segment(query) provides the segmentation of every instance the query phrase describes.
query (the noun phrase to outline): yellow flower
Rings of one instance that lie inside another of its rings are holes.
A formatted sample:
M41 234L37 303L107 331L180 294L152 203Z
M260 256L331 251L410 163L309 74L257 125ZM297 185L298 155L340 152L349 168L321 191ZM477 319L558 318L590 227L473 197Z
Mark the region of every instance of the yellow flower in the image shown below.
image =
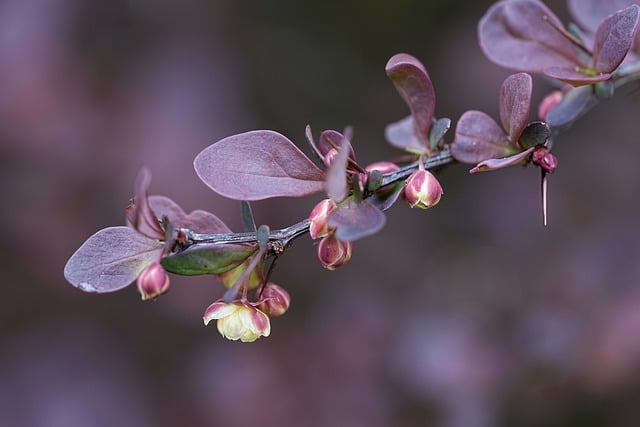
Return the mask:
M239 302L226 303L222 301L216 301L206 309L203 318L205 326L212 320L217 320L217 328L223 337L232 340L236 340L240 339L243 342L252 342L263 336L267 337L270 333L270 324L269 317L263 312L247 303Z

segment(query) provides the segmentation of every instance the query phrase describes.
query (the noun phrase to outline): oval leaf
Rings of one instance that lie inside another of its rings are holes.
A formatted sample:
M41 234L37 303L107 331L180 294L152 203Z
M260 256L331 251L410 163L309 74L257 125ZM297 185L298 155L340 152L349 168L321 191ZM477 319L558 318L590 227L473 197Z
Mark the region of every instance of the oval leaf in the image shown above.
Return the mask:
M581 27L594 33L605 17L630 5L637 2L637 0L568 0L567 5L572 16Z
M575 87L589 85L601 82L611 78L611 74L607 73L602 73L592 76L587 75L575 70L575 68L561 67L549 67L544 70L544 74L548 76L568 83Z
M259 200L274 197L298 197L322 191L324 183L324 173L301 151L286 137L274 131L261 130L230 136L206 148L195 157L194 166L197 174L203 182L220 195L237 200Z
M470 170L470 173L474 173L486 171L490 171L514 165L519 163L525 160L533 151L536 147L531 147L526 150L517 154L503 158L494 158L485 160L480 163Z
M595 102L595 98L590 86L584 86L582 87L572 89L566 93L560 103L551 109L546 116L546 122L553 127L559 127L567 125L574 121L581 113L585 109L589 107L590 103Z
M554 27L563 28L562 24L555 14L541 2L536 0L502 0L492 5L479 22L478 31L479 41L481 48L487 57L496 64L516 70L534 72L542 72L545 68L553 66L568 66L583 65L575 52L571 43Z
M532 79L530 75L526 73L517 73L506 78L501 87L500 93L499 110L503 128L507 131L509 136L512 141L518 141L521 134L527 123L529 114L532 89Z
M164 247L163 243L146 237L128 227L120 226L102 229L90 237L70 258L64 268L64 276L72 285L86 292L102 293L115 291L124 288L133 282L144 268L159 259Z
M428 151L429 137L429 131L432 125L432 121L435 110L435 94L432 82L423 64L416 58L408 54L401 53L393 56L386 65L385 69L388 76L393 82L396 88L410 109L413 117L414 130L417 137L422 143L422 151Z
M593 67L597 72L604 73L610 73L617 69L627 55L633 42L635 33L637 29L640 15L640 7L636 4L632 5L609 16L599 25L595 38L594 47Z
M484 112L473 110L464 113L460 118L457 124L454 140L451 146L451 153L456 160L465 163L471 163L475 164L487 159L505 157L517 152L517 148L511 144L506 134L494 120Z
M386 217L382 211L365 200L358 203L351 200L348 203L335 210L328 216L327 223L330 227L335 227L335 235L338 240L345 241L352 241L374 234L383 228L386 221Z
M391 145L397 148L420 154L424 152L424 144L416 135L413 116L409 116L397 122L387 125L385 129L385 138Z
M202 243L200 244L195 244L185 250L173 255L163 258L161 264L167 271L182 275L193 275L220 274L228 271L238 266L256 251L258 247L243 245Z

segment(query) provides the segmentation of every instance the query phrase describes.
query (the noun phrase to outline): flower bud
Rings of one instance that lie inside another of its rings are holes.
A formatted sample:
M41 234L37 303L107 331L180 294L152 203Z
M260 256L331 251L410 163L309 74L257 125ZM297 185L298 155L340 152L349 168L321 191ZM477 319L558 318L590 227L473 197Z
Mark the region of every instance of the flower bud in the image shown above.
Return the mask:
M288 310L290 303L290 295L285 289L271 282L266 284L260 297L258 308L269 316L272 317L276 317L282 315Z
M252 342L263 336L267 337L270 333L270 324L269 317L263 312L254 307L248 303L239 301L230 303L226 303L222 301L216 301L206 309L203 318L205 326L212 320L217 320L217 328L221 335L230 340L236 340L240 339L243 342Z
M222 282L226 288L231 288L248 267L253 257L248 257L243 263L232 269L224 273L218 274L217 276ZM263 278L262 273L262 269L256 266L249 276L247 289L250 290L256 289L262 282Z
M313 208L310 214L309 221L310 221L309 230L310 237L313 239L328 236L330 229L327 224L327 217L337 206L334 200L330 199L324 199Z
M532 163L533 163L539 166L548 173L553 173L558 165L558 160L553 154L549 152L547 147L539 146L534 151L532 154Z
M320 240L318 247L318 257L322 265L329 270L333 270L338 267L343 265L350 260L352 253L352 242L339 240L332 234Z
M384 174L392 172L399 170L399 166L394 163L387 161L380 161L369 164L365 169L368 171L376 170Z
M338 154L338 150L334 148L330 148L324 156L323 161L325 167L329 168Z
M410 206L425 209L435 206L439 201L443 193L442 187L436 177L427 170L419 169L411 175L409 177L406 181L404 192L405 197Z
M170 280L168 274L160 264L159 262L155 262L145 268L144 268L137 278L137 288L141 295L143 300L153 299L169 291L170 285Z
M563 91L553 91L544 97L540 103L538 107L538 116L540 120L545 121L548 113L552 109L561 102L564 96Z

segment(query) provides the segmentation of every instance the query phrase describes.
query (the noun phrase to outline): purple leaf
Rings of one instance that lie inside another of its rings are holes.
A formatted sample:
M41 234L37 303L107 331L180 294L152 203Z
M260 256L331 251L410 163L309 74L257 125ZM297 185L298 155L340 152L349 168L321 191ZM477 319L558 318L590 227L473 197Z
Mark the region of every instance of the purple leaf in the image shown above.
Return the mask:
M442 118L440 119L434 119L432 127L430 131L429 139L430 141L430 148L435 149L438 144L450 128L451 124L451 119L447 118Z
M159 221L159 215L154 211L149 203L148 196L148 190L151 180L151 173L147 168L143 168L138 175L134 187L134 198L132 202L126 210L126 219L127 225L136 230L140 233L152 239L160 239L164 236L164 232Z
M346 143L348 147L349 153L349 158L355 161L355 153L351 144L348 139L342 134L334 130L324 130L320 135L318 145L319 150L323 157L333 148L337 149Z
M336 202L340 202L345 199L349 191L347 180L347 170L349 151L348 149L350 145L344 144L339 148L337 156L333 160L329 168L326 173L325 190L328 196Z
M409 116L397 122L387 125L385 129L385 137L390 144L391 145L397 148L407 150L413 152L422 153L424 150L424 144L416 135L413 116Z
M172 222L178 222L186 215L182 208L170 198L160 195L153 195L148 197L148 203L155 215L160 219L167 217Z
M331 227L335 227L335 235L338 240L345 241L352 241L374 234L384 227L386 220L385 216L382 211L365 200L358 203L352 200L345 205L340 206L328 216L327 224Z
M596 71L607 73L612 72L618 68L630 50L637 29L640 12L640 7L634 4L607 17L599 26L595 36L594 47L593 67Z
M526 150L522 152L518 153L514 155L502 158L493 158L482 161L469 171L473 173L495 170L517 164L521 162L528 157L535 148L536 147L531 147Z
M575 87L594 84L611 78L611 74L607 73L604 73L593 76L589 76L580 72L575 70L575 67L571 68L565 67L549 67L544 70L545 75L568 83Z
M195 157L194 166L197 174L203 182L220 195L237 200L259 200L274 197L298 197L322 191L324 184L324 173L301 151L286 137L274 131L261 130L230 136L206 148Z
M532 79L530 75L526 73L517 73L506 78L501 87L500 94L500 103L499 107L502 124L505 130L507 130L511 141L517 141L527 123L529 112L531 99L532 85Z
M474 110L464 112L457 123L454 141L451 145L451 152L454 158L461 162L474 164L490 158L498 158L505 157L517 152L517 147L511 144L506 134L492 118L483 112Z
M144 268L159 259L164 247L163 243L146 237L129 227L120 226L102 229L93 235L74 253L65 266L64 273L65 278L74 286L86 292L102 293L115 291L124 288L133 282Z
M550 126L557 127L564 126L574 121L580 114L583 110L589 106L590 102L595 102L593 93L590 86L585 86L581 87L575 88L566 93L560 103L551 109L546 116L546 121Z
M502 0L492 5L480 21L478 28L479 43L486 56L495 63L504 67L522 71L541 72L546 68L553 66L563 66L570 67L582 64L574 50L572 43L554 27L563 28L562 24L555 14L542 3L536 0Z
M386 65L385 69L388 76L393 82L401 96L407 104L412 113L413 119L414 131L418 139L422 142L421 152L428 150L429 138L429 131L431 127L435 109L435 94L432 82L423 64L414 57L408 54L401 53L393 56Z
M188 228L199 233L230 233L231 231L224 222L212 213L202 210L196 210L187 215L181 207L168 197L159 195L153 195L149 197L149 203L153 210L159 218L167 217L174 227L183 228Z
M585 29L594 33L604 18L613 13L633 4L638 4L638 0L568 0L567 4L570 12L577 23Z

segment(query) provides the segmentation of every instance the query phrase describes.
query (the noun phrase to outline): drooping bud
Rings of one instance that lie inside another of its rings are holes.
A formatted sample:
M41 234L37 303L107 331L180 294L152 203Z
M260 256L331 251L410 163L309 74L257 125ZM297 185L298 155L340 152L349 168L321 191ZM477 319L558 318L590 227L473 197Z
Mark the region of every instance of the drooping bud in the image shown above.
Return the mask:
M564 96L563 91L553 91L544 97L540 103L538 107L538 116L540 120L545 121L548 113L552 109L561 102Z
M285 289L273 283L269 282L265 286L260 297L258 308L269 316L272 317L276 317L282 315L288 310L290 303L290 295Z
M554 172L558 165L558 161L555 155L549 152L547 147L541 146L536 148L532 154L532 163L537 165L541 167L545 172L550 173Z
M212 320L217 320L217 328L221 335L226 338L232 340L240 340L243 342L252 342L263 336L267 337L270 333L270 324L269 317L263 312L248 303L239 301L230 303L226 303L222 301L216 301L206 309L203 318L205 326Z
M142 270L137 279L137 288L141 295L143 300L153 299L169 291L170 285L170 280L168 274L160 264L159 262L155 262Z
M312 210L309 217L310 224L309 227L309 232L311 239L328 236L330 229L327 224L327 218L330 213L336 209L337 205L335 201L329 198L323 200L317 204Z
M404 192L405 197L410 206L425 209L435 206L439 201L443 193L443 189L435 176L427 170L420 169L409 176L406 182Z
M318 243L318 257L322 265L329 270L332 270L345 264L351 259L353 243L349 241L340 241L332 234L325 237Z
M226 288L231 288L251 263L252 257L248 257L243 263L229 271L216 275L222 282ZM252 290L257 288L263 280L262 269L258 267L255 267L249 276L247 287L248 290Z

